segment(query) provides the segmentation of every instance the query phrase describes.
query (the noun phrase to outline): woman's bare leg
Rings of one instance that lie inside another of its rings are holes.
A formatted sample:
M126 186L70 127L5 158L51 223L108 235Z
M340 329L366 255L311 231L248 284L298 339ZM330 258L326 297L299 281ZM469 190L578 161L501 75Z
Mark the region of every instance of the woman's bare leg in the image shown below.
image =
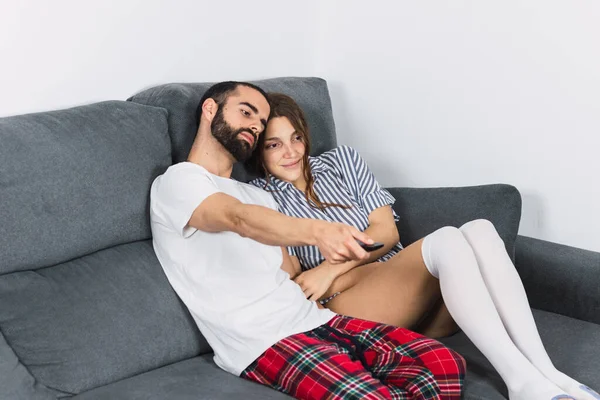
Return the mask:
M327 303L327 307L339 314L380 322L401 327L412 328L430 311L440 298L441 294L438 280L430 274L424 264L421 252L421 240L409 246L384 263L374 263L355 268L339 278L341 281L337 283L341 288L349 284L348 288L344 290L337 296Z
M449 336L459 331L460 329L450 314L442 298L438 302L427 316L419 323L415 329L415 331L425 336L435 339L437 339Z

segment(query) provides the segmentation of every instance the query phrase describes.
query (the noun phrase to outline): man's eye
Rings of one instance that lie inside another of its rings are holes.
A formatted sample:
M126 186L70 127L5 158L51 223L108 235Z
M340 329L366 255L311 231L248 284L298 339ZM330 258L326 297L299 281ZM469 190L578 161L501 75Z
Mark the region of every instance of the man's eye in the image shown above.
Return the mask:
M249 112L245 110L241 110L242 114L246 116L250 116L250 113Z

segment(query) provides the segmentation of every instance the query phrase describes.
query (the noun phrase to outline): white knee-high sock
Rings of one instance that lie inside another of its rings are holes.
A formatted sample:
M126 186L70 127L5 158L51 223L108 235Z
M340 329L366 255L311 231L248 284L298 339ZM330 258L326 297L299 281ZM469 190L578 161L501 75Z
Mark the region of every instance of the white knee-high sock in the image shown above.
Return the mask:
M465 333L497 370L508 386L510 400L548 400L562 398L564 392L544 377L518 349L510 338L495 307L479 269L477 261L469 243L457 228L444 227L425 237L422 246L423 259L430 273L439 279L442 295L449 312Z
M533 317L522 282L508 254L502 241L492 223L486 220L476 220L468 223L459 228L471 247L477 260L480 271L499 315L510 337L518 348L540 372L555 384L572 396L579 400L600 400L600 395L594 393L588 388L556 369L545 350Z

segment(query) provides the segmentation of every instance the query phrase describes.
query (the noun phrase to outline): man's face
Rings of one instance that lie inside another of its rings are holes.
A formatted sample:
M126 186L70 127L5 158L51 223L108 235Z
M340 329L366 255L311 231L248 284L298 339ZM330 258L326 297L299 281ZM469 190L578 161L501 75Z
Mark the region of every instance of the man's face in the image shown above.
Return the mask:
M244 86L238 86L235 92L230 95L222 106L219 107L211 123L211 130L213 135L221 144L238 162L244 162L249 159L256 146L258 140L258 136L264 131L270 110L269 104L262 94L254 89Z

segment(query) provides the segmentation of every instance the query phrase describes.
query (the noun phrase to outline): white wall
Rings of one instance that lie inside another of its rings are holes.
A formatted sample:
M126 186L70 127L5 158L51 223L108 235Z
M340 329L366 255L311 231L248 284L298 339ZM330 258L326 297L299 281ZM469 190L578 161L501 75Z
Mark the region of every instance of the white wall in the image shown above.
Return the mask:
M384 185L449 186L504 182L516 185L524 196L522 234L600 251L600 187L597 182L600 121L600 53L597 46L600 35L600 3L594 0L531 0L427 2L400 1L314 0L293 3L273 0L211 2L186 0L134 0L87 2L71 0L41 1L3 0L0 15L0 116L47 110L111 99L124 99L145 87L168 82L257 79L266 77L320 75L329 80L340 142L358 147Z
M523 195L522 234L600 251L600 138L600 3L596 1L563 1L533 0L481 1L372 2L331 0L322 5L317 69L330 83L339 140L359 149L383 184L403 186L460 186L501 182L515 185Z
M96 1L60 0L50 2L38 0L2 0L0 10L0 116L59 108L109 99L124 99L146 87L161 83L193 81L246 80L286 75L314 75L313 62L314 29L306 29L316 22L315 1L303 2L303 6L290 13L287 3L276 0L237 1L149 0Z

